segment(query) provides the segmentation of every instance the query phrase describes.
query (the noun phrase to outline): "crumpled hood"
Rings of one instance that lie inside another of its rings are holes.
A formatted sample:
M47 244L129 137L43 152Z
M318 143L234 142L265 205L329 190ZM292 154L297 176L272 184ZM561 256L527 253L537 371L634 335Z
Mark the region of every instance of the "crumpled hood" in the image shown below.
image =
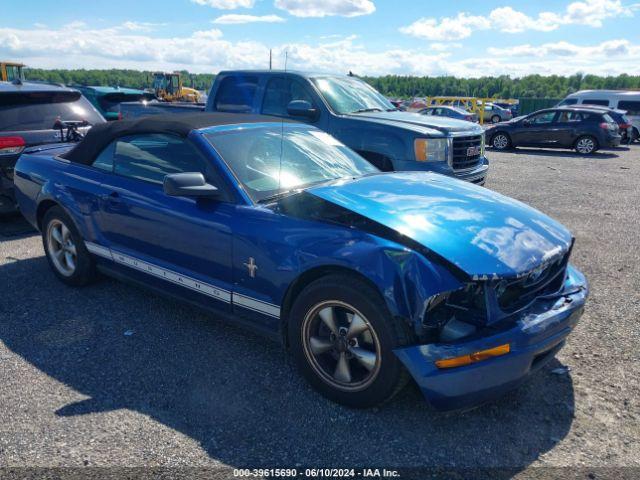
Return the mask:
M510 277L527 272L567 251L571 247L572 236L564 226L531 207L482 187L434 173L422 172L402 172L368 176L310 188L307 192L382 224L410 238L454 264L470 276L499 276Z
M348 115L352 118L366 119L372 121L382 122L399 126L406 124L427 128L439 131L444 134L463 132L479 135L483 133L482 128L470 122L445 117L433 116L429 116L411 112L393 111L391 112L371 112Z

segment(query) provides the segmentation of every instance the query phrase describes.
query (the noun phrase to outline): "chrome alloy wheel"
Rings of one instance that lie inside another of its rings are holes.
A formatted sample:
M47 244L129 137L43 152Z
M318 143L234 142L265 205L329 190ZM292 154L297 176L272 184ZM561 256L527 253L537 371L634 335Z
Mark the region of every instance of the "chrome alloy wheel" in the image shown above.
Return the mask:
M592 153L595 149L595 143L593 139L586 137L581 139L580 139L576 145L576 149L579 153L584 154L588 154Z
M381 358L381 349L379 340L373 328L366 318L352 306L340 301L325 301L309 310L303 321L301 332L303 349L307 360L315 372L329 385L339 390L353 392L365 389L375 380L380 370Z
M509 140L506 135L502 134L497 134L493 139L493 146L498 149L502 150L508 147L509 143Z
M59 273L68 277L72 276L76 270L77 260L77 250L72 238L71 233L67 226L61 221L57 219L53 219L49 224L47 230L47 239L48 253L52 262Z

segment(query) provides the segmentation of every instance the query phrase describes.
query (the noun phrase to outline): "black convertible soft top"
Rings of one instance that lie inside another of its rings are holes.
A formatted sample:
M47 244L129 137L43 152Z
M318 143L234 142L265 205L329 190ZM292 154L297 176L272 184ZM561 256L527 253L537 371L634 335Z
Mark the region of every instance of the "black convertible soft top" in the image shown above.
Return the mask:
M91 164L97 155L114 140L120 137L137 134L150 133L160 133L173 134L185 137L193 130L214 126L269 122L278 123L298 123L291 120L269 116L231 113L199 113L151 115L130 120L122 120L95 125L89 130L84 139L73 148L61 156L73 162L85 164Z

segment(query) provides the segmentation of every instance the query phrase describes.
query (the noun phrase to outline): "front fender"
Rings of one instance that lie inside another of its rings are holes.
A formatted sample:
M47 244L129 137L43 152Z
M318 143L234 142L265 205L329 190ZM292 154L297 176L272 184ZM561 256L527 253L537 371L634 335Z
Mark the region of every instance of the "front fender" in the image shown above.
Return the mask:
M380 292L392 315L406 319L417 332L420 328L426 305L429 299L436 294L460 288L463 284L444 267L433 261L429 260L419 253L393 242L368 234L364 238L347 242L338 241L333 245L325 241L322 248L326 250L320 257L317 251L304 253L298 252L298 278L291 284L294 285L299 278L314 278L314 275L307 275L310 271L339 269L351 271L365 278Z

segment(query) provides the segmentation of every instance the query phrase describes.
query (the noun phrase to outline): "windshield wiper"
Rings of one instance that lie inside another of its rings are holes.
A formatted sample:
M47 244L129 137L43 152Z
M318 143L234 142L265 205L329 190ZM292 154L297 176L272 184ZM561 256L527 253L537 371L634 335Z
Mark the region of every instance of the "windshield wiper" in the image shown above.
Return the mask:
M292 190L283 191L270 195L259 200L258 201L259 204L268 203L272 201L291 194L295 193L298 189L290 189Z
M307 189L311 187L318 186L327 183L333 182L342 179L339 177L335 178L332 178L320 180L315 182L311 182L303 185L299 185L292 189L276 193L263 198L258 201L259 204L268 203L272 201L285 196L292 195ZM350 178L350 176L346 177L341 178Z
M355 111L351 112L352 113L359 113L376 112L382 112L383 110L379 108L362 108L364 109L359 109Z

